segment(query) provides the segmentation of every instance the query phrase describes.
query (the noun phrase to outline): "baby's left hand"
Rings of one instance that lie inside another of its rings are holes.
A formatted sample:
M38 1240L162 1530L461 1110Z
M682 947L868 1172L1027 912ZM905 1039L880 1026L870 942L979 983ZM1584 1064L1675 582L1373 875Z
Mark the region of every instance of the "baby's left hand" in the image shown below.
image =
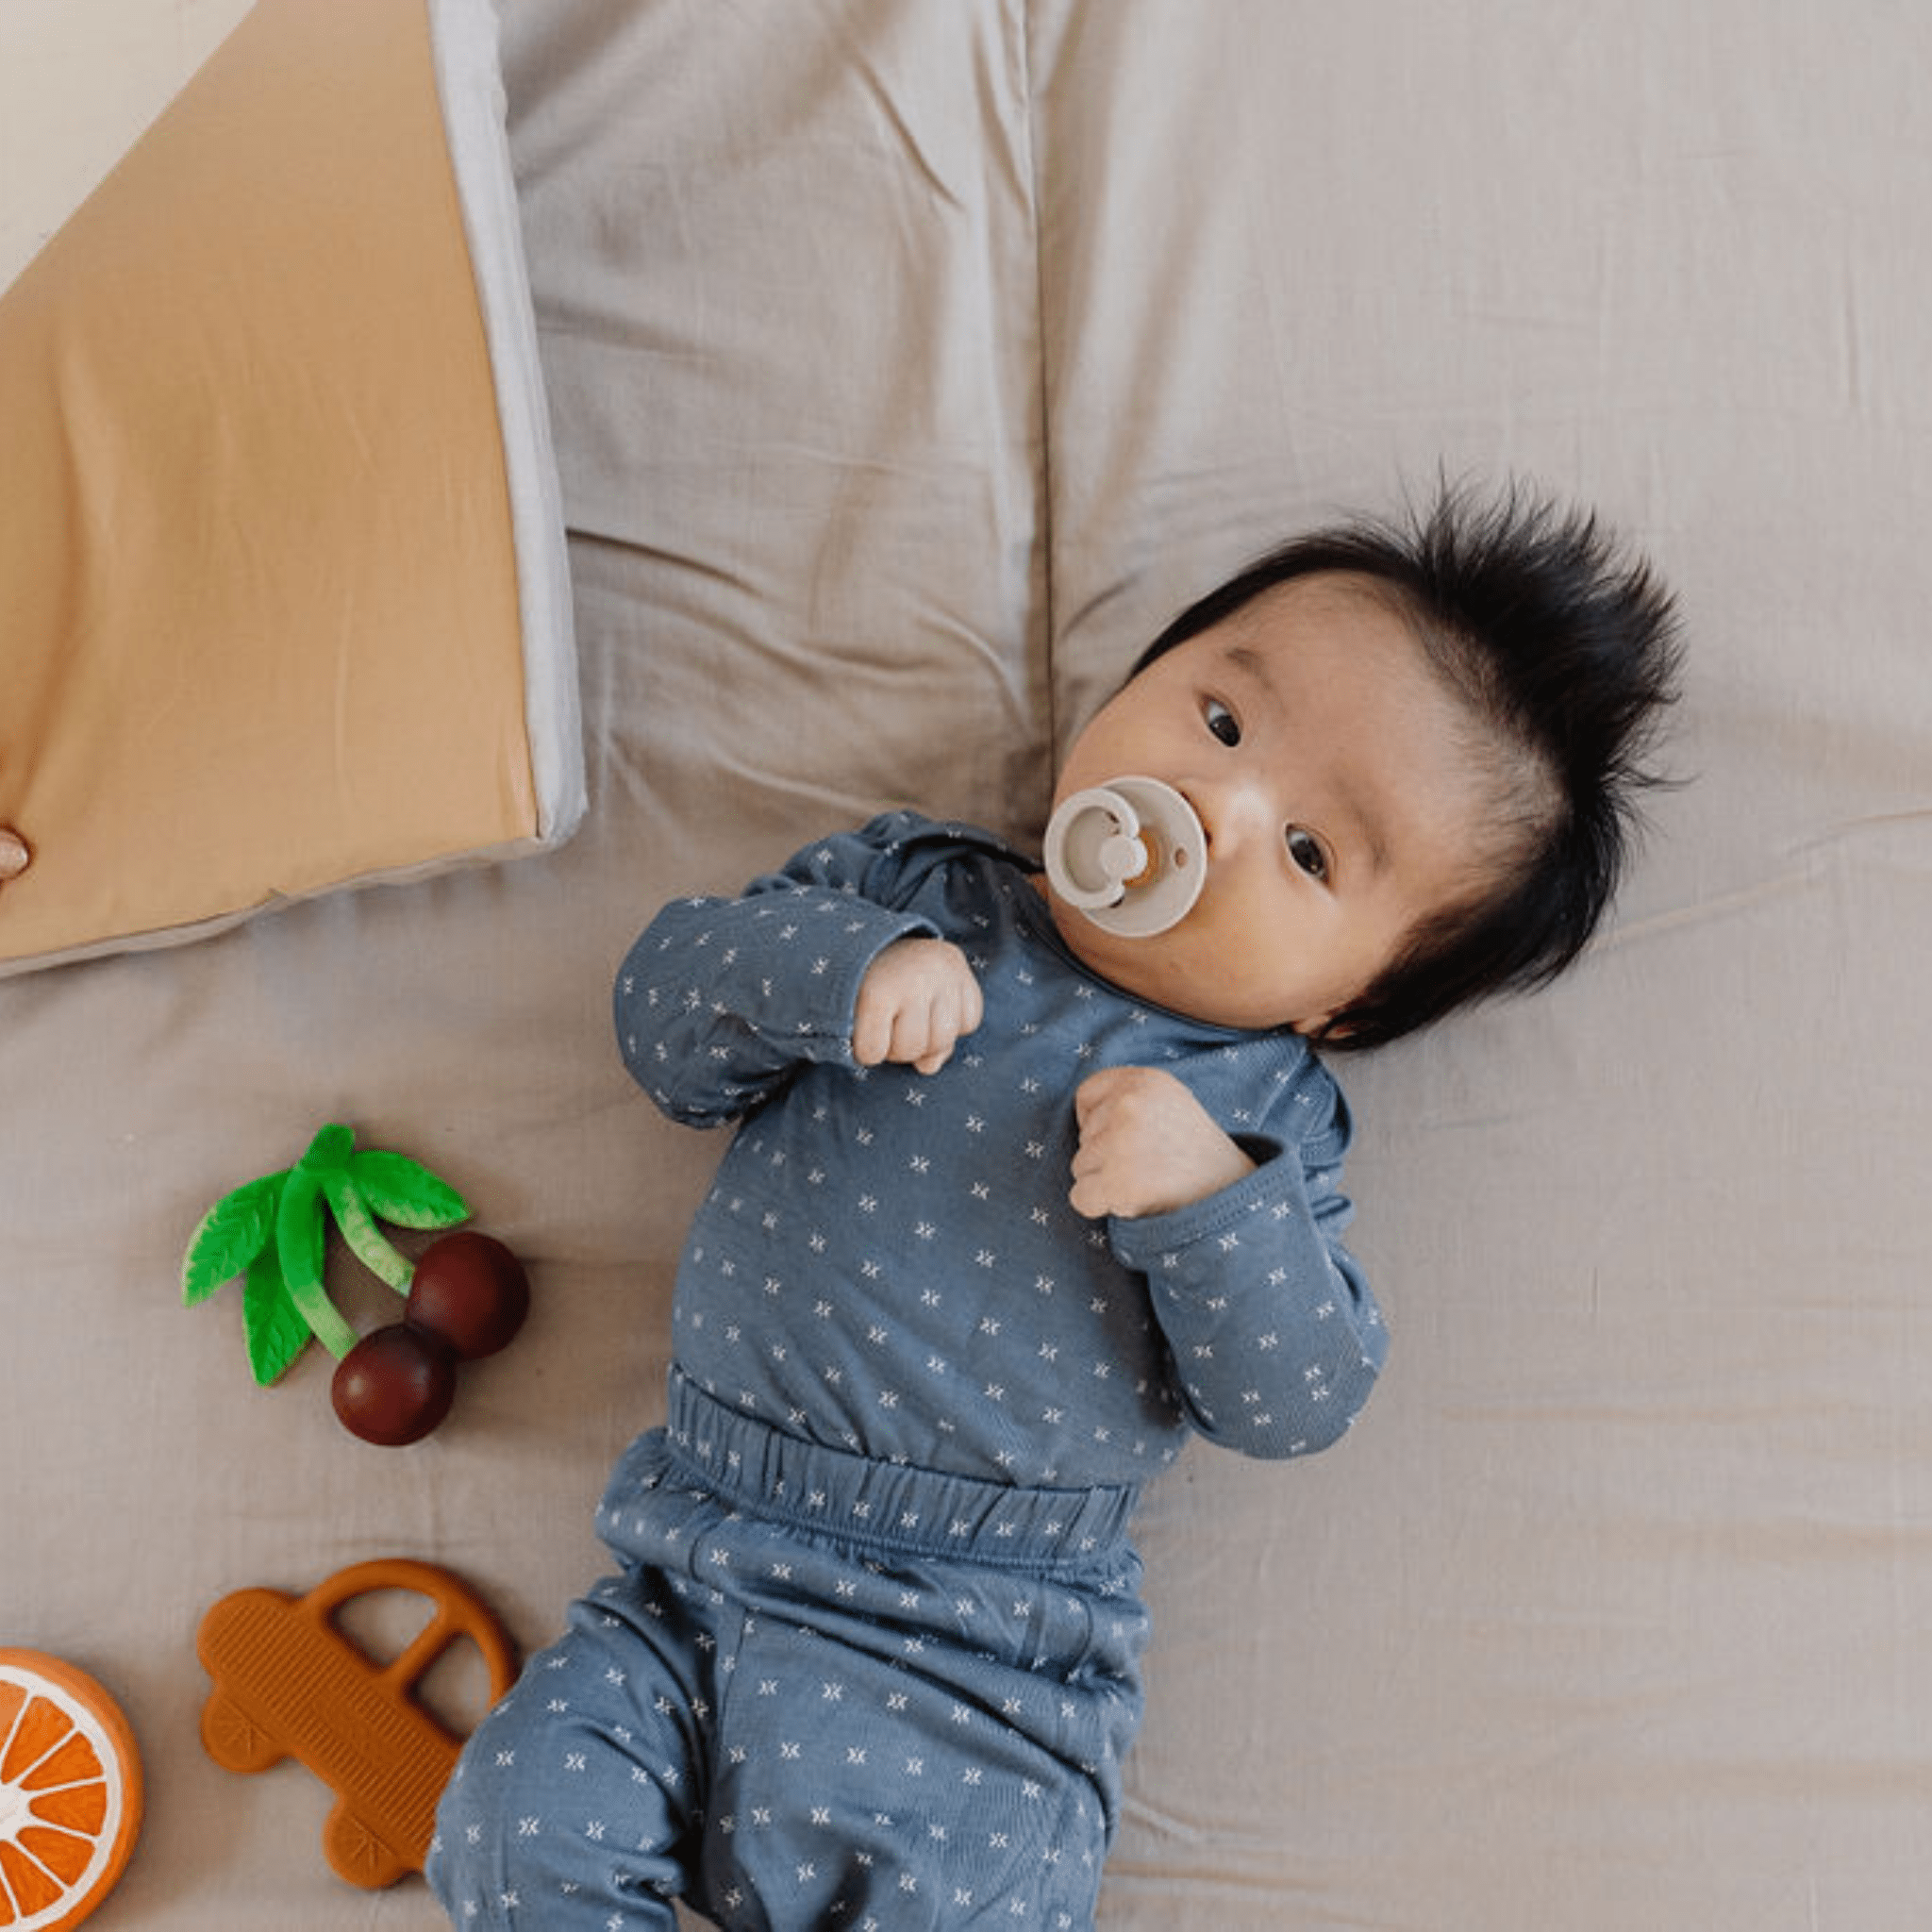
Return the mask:
M1075 1108L1079 1138L1073 1166L1072 1207L1082 1215L1136 1217L1169 1212L1243 1179L1257 1166L1210 1117L1181 1080L1159 1069L1126 1066L1108 1069L1087 1078L1075 1091Z

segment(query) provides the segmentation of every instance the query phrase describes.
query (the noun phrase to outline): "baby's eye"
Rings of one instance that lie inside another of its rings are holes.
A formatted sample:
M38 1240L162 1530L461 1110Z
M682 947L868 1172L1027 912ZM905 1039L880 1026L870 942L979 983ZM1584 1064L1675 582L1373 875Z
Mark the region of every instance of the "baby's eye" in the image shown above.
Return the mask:
M1204 701L1203 716L1208 729L1223 744L1232 748L1241 741L1241 732L1239 721L1228 708L1219 700L1210 697Z
M1329 870L1327 855L1316 836L1299 825L1290 825L1285 833L1291 859L1302 871L1315 880L1325 880Z

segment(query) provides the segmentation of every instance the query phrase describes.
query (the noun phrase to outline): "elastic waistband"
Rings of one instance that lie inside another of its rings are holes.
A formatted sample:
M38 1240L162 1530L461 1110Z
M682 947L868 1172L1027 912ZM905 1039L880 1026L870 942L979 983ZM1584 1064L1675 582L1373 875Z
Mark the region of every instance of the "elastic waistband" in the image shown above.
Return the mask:
M721 1498L750 1513L884 1554L924 1556L1040 1572L1103 1566L1127 1553L1127 1526L1140 1492L1132 1486L1076 1489L1024 1488L867 1457L794 1437L716 1402L674 1366L671 1372L666 1440L675 1457Z

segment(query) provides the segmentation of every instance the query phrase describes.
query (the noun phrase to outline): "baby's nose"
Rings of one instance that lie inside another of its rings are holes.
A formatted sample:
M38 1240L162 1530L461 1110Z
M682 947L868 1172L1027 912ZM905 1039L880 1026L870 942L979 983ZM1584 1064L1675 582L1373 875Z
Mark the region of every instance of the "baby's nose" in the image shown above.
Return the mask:
M1256 787L1239 782L1221 781L1208 784L1180 787L1202 824L1209 864L1224 863L1248 847L1259 836L1273 837L1272 807Z

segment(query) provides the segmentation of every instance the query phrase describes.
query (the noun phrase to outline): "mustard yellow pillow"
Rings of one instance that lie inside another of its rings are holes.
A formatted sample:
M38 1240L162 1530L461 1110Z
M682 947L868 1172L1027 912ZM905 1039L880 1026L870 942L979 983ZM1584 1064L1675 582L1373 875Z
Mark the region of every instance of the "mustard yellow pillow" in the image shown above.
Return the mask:
M569 835L584 807L563 539L504 136L488 0L265 0L0 301L0 814L33 846L33 866L0 891L0 971L195 935L279 900L541 847Z

